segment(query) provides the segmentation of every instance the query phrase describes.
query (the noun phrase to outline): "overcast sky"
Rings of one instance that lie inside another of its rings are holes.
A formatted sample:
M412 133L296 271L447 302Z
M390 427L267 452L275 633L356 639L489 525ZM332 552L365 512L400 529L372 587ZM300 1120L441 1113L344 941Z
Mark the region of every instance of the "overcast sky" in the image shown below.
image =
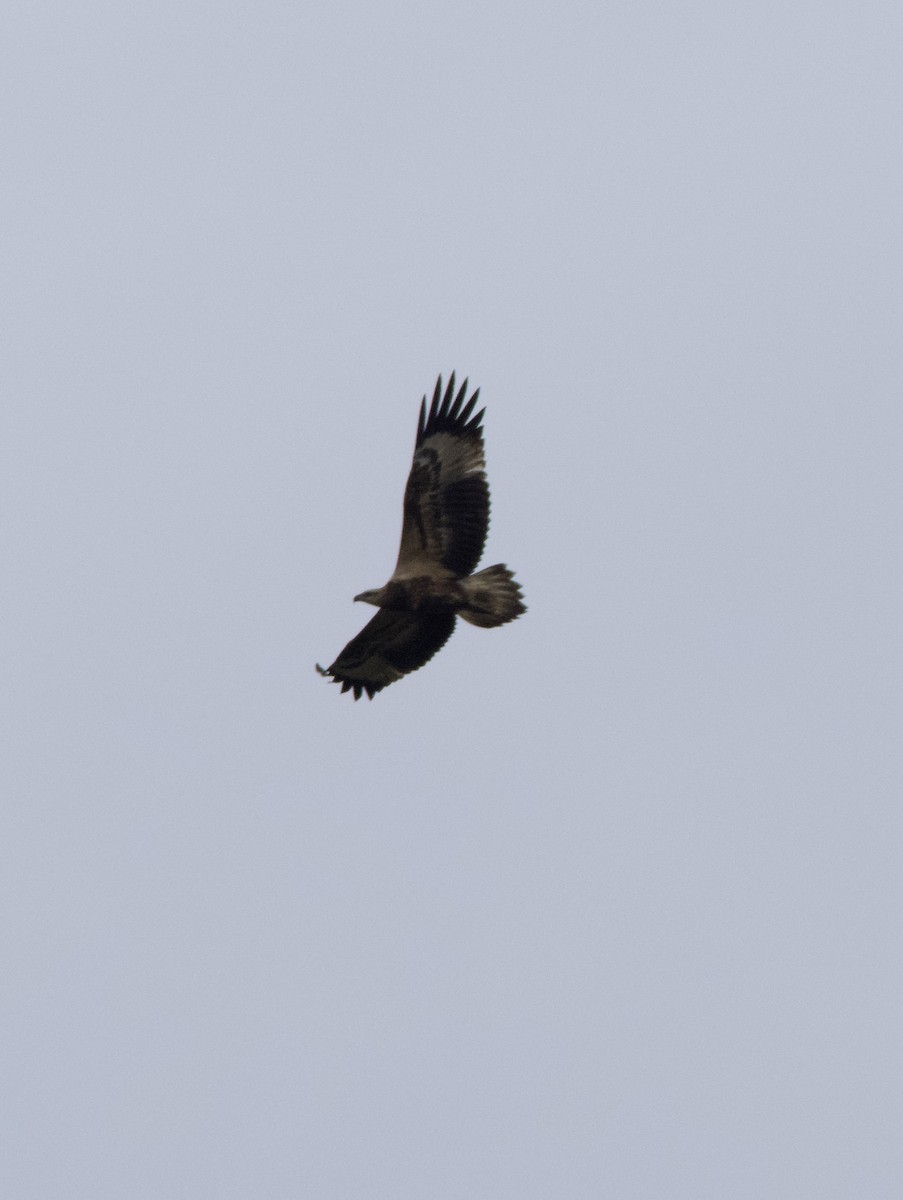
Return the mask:
M899 3L337 3L49 2L7 5L0 29L2 305L0 456L2 707L0 1192L17 1200L248 1200L767 1200L897 1199L903 1192L903 754L901 750L901 377L903 365L903 18ZM359 704L315 674L373 614L350 598L392 573L420 397L453 368L482 389L493 516L486 559L515 569L530 612L499 631L461 626L426 668Z

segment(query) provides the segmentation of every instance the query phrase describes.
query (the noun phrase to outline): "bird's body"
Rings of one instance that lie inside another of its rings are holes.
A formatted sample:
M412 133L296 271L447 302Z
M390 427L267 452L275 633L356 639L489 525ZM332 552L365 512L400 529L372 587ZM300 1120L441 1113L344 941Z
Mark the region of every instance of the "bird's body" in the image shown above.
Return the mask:
M503 624L526 612L514 575L501 563L474 573L482 553L489 524L489 491L485 473L481 422L484 410L471 417L479 395L478 388L466 403L467 380L456 395L454 372L443 397L440 376L428 412L423 398L413 461L405 492L401 544L395 571L384 587L361 592L355 599L375 605L380 611L345 648L329 668L316 667L359 698L365 690L369 697L426 662L449 640L457 615L477 626L490 627Z

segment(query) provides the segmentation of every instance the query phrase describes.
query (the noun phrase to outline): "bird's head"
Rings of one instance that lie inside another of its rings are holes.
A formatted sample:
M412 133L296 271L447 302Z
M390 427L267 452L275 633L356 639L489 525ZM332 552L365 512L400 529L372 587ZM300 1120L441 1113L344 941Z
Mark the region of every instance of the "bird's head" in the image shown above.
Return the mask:
M381 603L383 589L370 589L362 592L354 597L355 602L359 601L371 604L379 607Z

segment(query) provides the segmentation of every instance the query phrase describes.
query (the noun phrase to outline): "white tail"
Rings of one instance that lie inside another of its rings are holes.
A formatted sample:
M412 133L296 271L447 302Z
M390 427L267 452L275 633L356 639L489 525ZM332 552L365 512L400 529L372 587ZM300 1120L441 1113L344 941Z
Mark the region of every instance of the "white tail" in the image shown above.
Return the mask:
M511 621L526 611L520 588L513 575L504 564L496 564L459 581L466 599L466 606L458 610L458 615L472 624L482 627L495 627Z

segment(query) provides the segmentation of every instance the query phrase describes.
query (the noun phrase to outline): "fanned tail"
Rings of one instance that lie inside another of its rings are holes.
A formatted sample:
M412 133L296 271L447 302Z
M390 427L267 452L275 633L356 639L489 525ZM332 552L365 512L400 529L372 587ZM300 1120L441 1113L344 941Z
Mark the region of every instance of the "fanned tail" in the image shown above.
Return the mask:
M496 564L461 580L460 585L468 603L457 612L460 617L474 625L487 628L499 626L516 618L527 610L522 601L522 592L511 571L503 564Z

